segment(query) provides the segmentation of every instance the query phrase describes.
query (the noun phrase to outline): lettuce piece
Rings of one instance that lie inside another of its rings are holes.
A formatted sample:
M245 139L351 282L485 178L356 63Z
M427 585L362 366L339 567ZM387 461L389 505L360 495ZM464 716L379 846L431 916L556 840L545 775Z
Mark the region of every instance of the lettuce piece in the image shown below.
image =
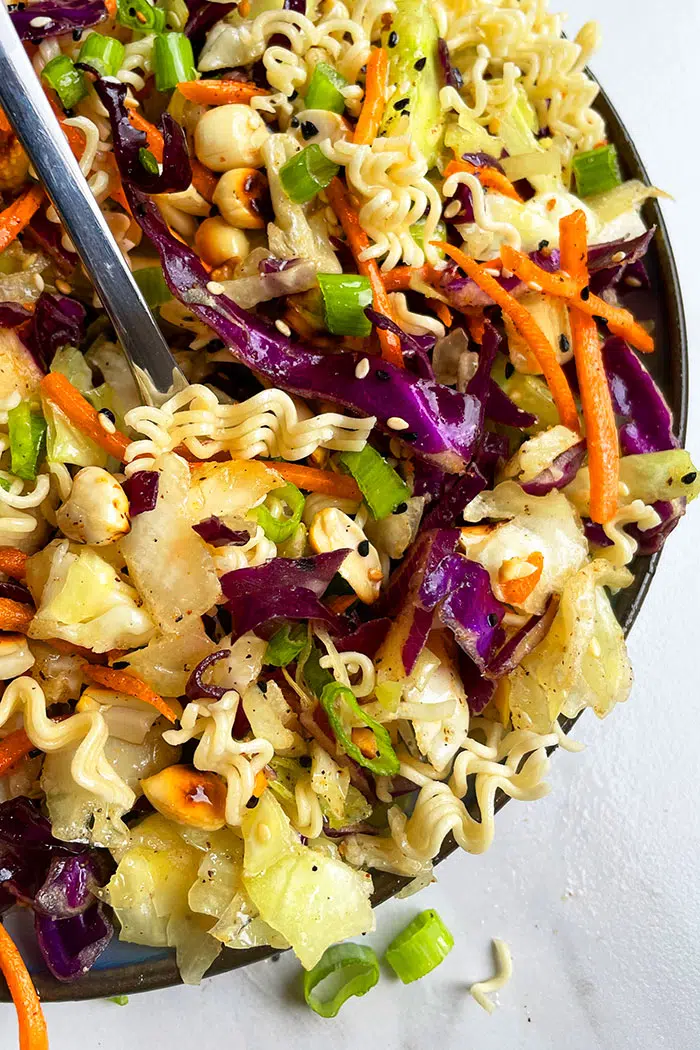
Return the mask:
M280 805L270 793L266 791L257 807L245 814L242 827L245 846L243 883L253 903L259 910L261 918L287 939L305 968L312 968L331 944L374 929L374 920L370 900L372 881L368 873L355 871L341 861L301 845Z
M148 643L155 630L152 620L141 606L136 591L122 579L111 563L93 549L58 541L34 557L28 566L28 576L34 599L39 603L28 632L31 638L42 639L59 638L102 653L114 648L127 649Z
M508 112L499 118L499 136L509 156L514 157L524 154L545 153L546 151L537 138L538 122L534 108L530 102L523 85L517 84L515 99ZM533 175L529 180L538 193L556 192L562 188L561 179L555 175Z
M570 579L564 588L558 612L545 639L515 670L504 683L515 728L530 728L540 733L547 732L561 713L572 718L585 708L591 707L599 718L604 718L616 704L627 699L631 690L633 677L622 630L614 615L605 587L627 587L634 579L627 569L615 569L605 561L595 559Z

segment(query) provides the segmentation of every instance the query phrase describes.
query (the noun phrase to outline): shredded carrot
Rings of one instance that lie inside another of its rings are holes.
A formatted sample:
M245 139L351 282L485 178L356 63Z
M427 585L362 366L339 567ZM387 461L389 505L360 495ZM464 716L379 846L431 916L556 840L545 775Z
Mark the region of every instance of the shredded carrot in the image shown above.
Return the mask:
M5 133L13 133L13 128L6 115L2 108L0 108L0 132Z
M0 597L0 631L6 631L26 634L34 615L34 609L29 605L6 598Z
M116 159L113 153L108 152L101 155L100 164L109 176L109 189L108 194L111 199L117 203L130 215L131 211L123 187Z
M196 104L205 105L248 104L253 97L268 95L267 91L250 82L231 80L197 80L178 84L177 89L186 99Z
M483 314L468 314L466 315L470 338L480 346L483 342L485 327L485 319Z
M143 681L133 674L114 668L99 666L87 663L82 668L86 677L106 688L132 696L154 707L162 715L172 723L176 722L176 715L167 703Z
M594 522L604 524L612 520L617 512L619 487L619 443L614 411L601 352L600 339L595 321L573 307L569 308L574 356L579 383L581 403L586 427L590 484L590 516ZM587 259L588 251L585 213L579 210L560 221L560 245L562 266L574 280L584 283L588 282Z
M576 280L566 272L550 273L541 269L524 254L504 244L501 251L501 255L504 266L526 283L537 285L542 292L565 299L583 313L591 317L600 318L606 321L611 332L621 337L642 352L654 352L654 340L644 328L635 321L631 313L625 309L612 306L592 293L586 284L587 278Z
M544 375L558 411L562 424L575 431L579 432L579 422L574 398L564 371L558 361L556 353L530 312L516 299L502 288L496 279L489 275L472 259L459 249L447 243L440 242L439 245L467 274L509 317L533 353Z
M326 602L327 606L331 612L337 615L341 615L346 612L348 608L356 602L356 597L355 593L350 595L337 595L332 597Z
M132 108L128 110L129 121L134 128L145 133L147 137L148 148L158 162L161 163L163 159L164 141L162 133L150 122L146 119L135 109Z
M23 728L11 733L0 742L0 776L5 775L14 765L29 754L34 749L34 745L29 738Z
M52 93L45 88L45 93L53 111L69 143L69 145L76 159L80 160L85 148L85 138L83 134L79 129L65 123L64 114L62 110L58 105L55 100Z
M0 968L7 984L17 1013L19 1033L19 1050L49 1050L47 1026L37 993L29 973L16 946L4 926L0 924Z
M352 741L359 749L364 756L371 759L376 758L378 754L378 750L376 738L374 733L369 727L354 727L351 731L351 737Z
M391 305L378 267L374 259L361 260L360 255L369 245L369 240L359 221L357 213L351 204L343 183L336 176L325 190L331 206L339 219L347 238L360 273L369 278L372 289L374 310L395 321ZM383 358L398 367L403 367L403 361L400 340L395 333L379 329L378 336Z
M334 473L296 463L276 462L270 464L271 468L281 475L285 480L294 484L302 490L322 493L333 496L360 501L362 497L359 487L354 479L349 475Z
M75 426L109 453L120 461L124 460L126 449L130 443L129 439L117 429L114 433L109 433L102 426L99 420L99 414L62 373L50 373L41 380L40 387L42 394L55 404L69 419Z
M523 204L523 200L513 184L503 173L492 167L484 166L477 166L468 161L460 160L451 160L443 172L443 176L446 180L452 174L463 172L474 175L484 187L491 188L502 195Z
M108 16L112 19L116 18L117 10L117 0L104 0L105 6Z
M377 136L386 107L386 98L389 62L388 53L384 48L373 48L367 64L365 95L362 108L355 129L353 139L354 143L360 145L371 144Z
M438 300L433 307L439 319L443 324L447 328L451 327L453 321L453 317L451 312L447 305Z
M521 559L517 558L506 560L499 569L499 585L505 602L512 605L520 605L525 602L537 585L542 576L544 561L542 553L535 551L528 556L526 560L533 568L532 572L525 576L513 578L509 578L511 567L520 564Z
M254 798L260 798L264 793L268 785L268 780L264 770L259 770L256 774L254 781L253 791L252 794Z
M218 182L218 177L196 158L191 158L192 178L192 183L197 191L211 204Z
M0 252L4 251L8 246L28 224L39 207L44 197L44 192L42 187L38 185L32 185L21 194L4 210L0 214Z
M0 571L16 579L23 579L26 573L26 563L28 559L28 555L17 548L8 546L0 547Z

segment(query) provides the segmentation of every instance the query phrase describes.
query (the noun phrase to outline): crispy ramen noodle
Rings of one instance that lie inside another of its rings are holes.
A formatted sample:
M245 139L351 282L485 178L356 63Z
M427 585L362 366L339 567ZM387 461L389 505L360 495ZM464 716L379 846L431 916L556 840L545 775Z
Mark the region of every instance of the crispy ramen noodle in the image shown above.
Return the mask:
M496 972L493 977L485 981L474 983L469 989L470 993L477 1003L489 1013L493 1013L497 1005L488 996L492 993L496 992L503 988L511 979L513 970L512 963L512 957L508 945L500 939L493 939L492 944L496 962Z

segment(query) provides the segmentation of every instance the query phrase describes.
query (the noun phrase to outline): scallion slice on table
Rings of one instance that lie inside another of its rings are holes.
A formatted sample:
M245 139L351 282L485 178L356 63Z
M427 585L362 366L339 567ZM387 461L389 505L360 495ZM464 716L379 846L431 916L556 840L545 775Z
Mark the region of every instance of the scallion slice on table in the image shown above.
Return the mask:
M365 308L372 305L373 295L369 278L354 274L318 274L318 282L322 294L326 327L331 334L364 337L370 334L372 327L371 323L364 313Z
M306 95L305 103L306 109L318 109L343 114L345 107L345 100L341 89L348 86L348 81L332 67L326 63L320 62L315 66Z
M575 155L572 162L572 167L579 195L583 198L607 192L622 184L622 178L618 161L617 151L614 145L609 144L584 153Z
M310 1008L320 1016L327 1018L335 1017L345 1002L352 996L363 996L378 983L380 974L378 958L369 946L347 943L335 945L327 949L317 964L304 974L304 997ZM331 976L335 977L334 985L335 993L328 998L321 998L315 991L316 987Z
M299 656L307 644L308 634L304 625L285 623L268 641L264 659L266 665L278 667L285 667Z
M321 190L326 188L338 173L339 167L324 155L318 144L313 143L288 159L280 169L280 179L285 193L295 203L305 203L314 198Z
M355 479L372 513L377 520L387 517L399 506L410 498L410 489L398 474L374 448L368 444L361 452L344 452L339 457L339 461Z
M42 76L50 87L56 91L61 104L65 110L71 109L88 94L84 74L76 68L74 62L67 56L61 54L50 60L44 67L42 71Z
M117 22L123 26L142 32L162 33L165 27L165 13L161 8L157 8L146 0L118 0Z
M43 416L39 413L32 412L28 401L23 401L8 412L8 426L10 445L12 473L24 480L34 480L44 445L47 426Z
M115 38L106 36L93 31L84 42L79 53L78 61L91 67L99 77L115 76L121 67L125 54L125 45Z
M156 36L154 47L154 62L156 87L158 91L166 91L174 89L178 83L195 80L197 78L191 41L182 33L169 32Z
M276 544L281 543L290 538L300 523L305 503L305 497L295 485L289 483L279 488L271 491L266 498L264 503L253 510L252 515L262 528L267 538ZM279 511L279 516L274 515L273 511Z
M133 272L133 276L149 307L153 310L164 303L169 301L172 297L164 278L161 266L153 266L139 269Z
M397 935L386 950L385 959L405 985L421 978L437 967L446 957L454 946L454 939L435 910L428 909L415 917L404 930Z

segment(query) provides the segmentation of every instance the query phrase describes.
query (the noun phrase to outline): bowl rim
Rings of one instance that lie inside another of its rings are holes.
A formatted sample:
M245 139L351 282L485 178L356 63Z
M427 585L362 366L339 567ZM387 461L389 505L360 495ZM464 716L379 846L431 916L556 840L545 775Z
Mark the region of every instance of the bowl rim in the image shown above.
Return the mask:
M668 389L664 390L673 413L676 432L683 444L686 435L689 397L687 332L680 281L667 227L658 202L654 198L645 204L643 212L646 223L658 227L651 250L656 259L659 280L655 289L655 301L662 307L667 326L664 333L668 342L666 361L670 368ZM172 950L162 956L120 966L92 970L75 984L62 984L45 972L31 973L43 1002L75 1002L162 989L182 983ZM610 139L616 146L626 175L649 184L647 172L629 133L601 85L594 109L605 119ZM631 630L647 594L661 557L661 553L635 559L635 581L627 593L628 599L618 617L626 635ZM278 950L269 946L242 950L224 949L205 976L210 977L246 966L278 954ZM411 879L386 873L374 873L375 887L372 906L377 906L395 895ZM434 863L439 863L459 848L450 835ZM495 804L496 813L510 800L500 792ZM0 985L0 1001L10 1001L4 980ZM567 734L578 719L570 719L563 727ZM592 80L600 83L588 70Z

